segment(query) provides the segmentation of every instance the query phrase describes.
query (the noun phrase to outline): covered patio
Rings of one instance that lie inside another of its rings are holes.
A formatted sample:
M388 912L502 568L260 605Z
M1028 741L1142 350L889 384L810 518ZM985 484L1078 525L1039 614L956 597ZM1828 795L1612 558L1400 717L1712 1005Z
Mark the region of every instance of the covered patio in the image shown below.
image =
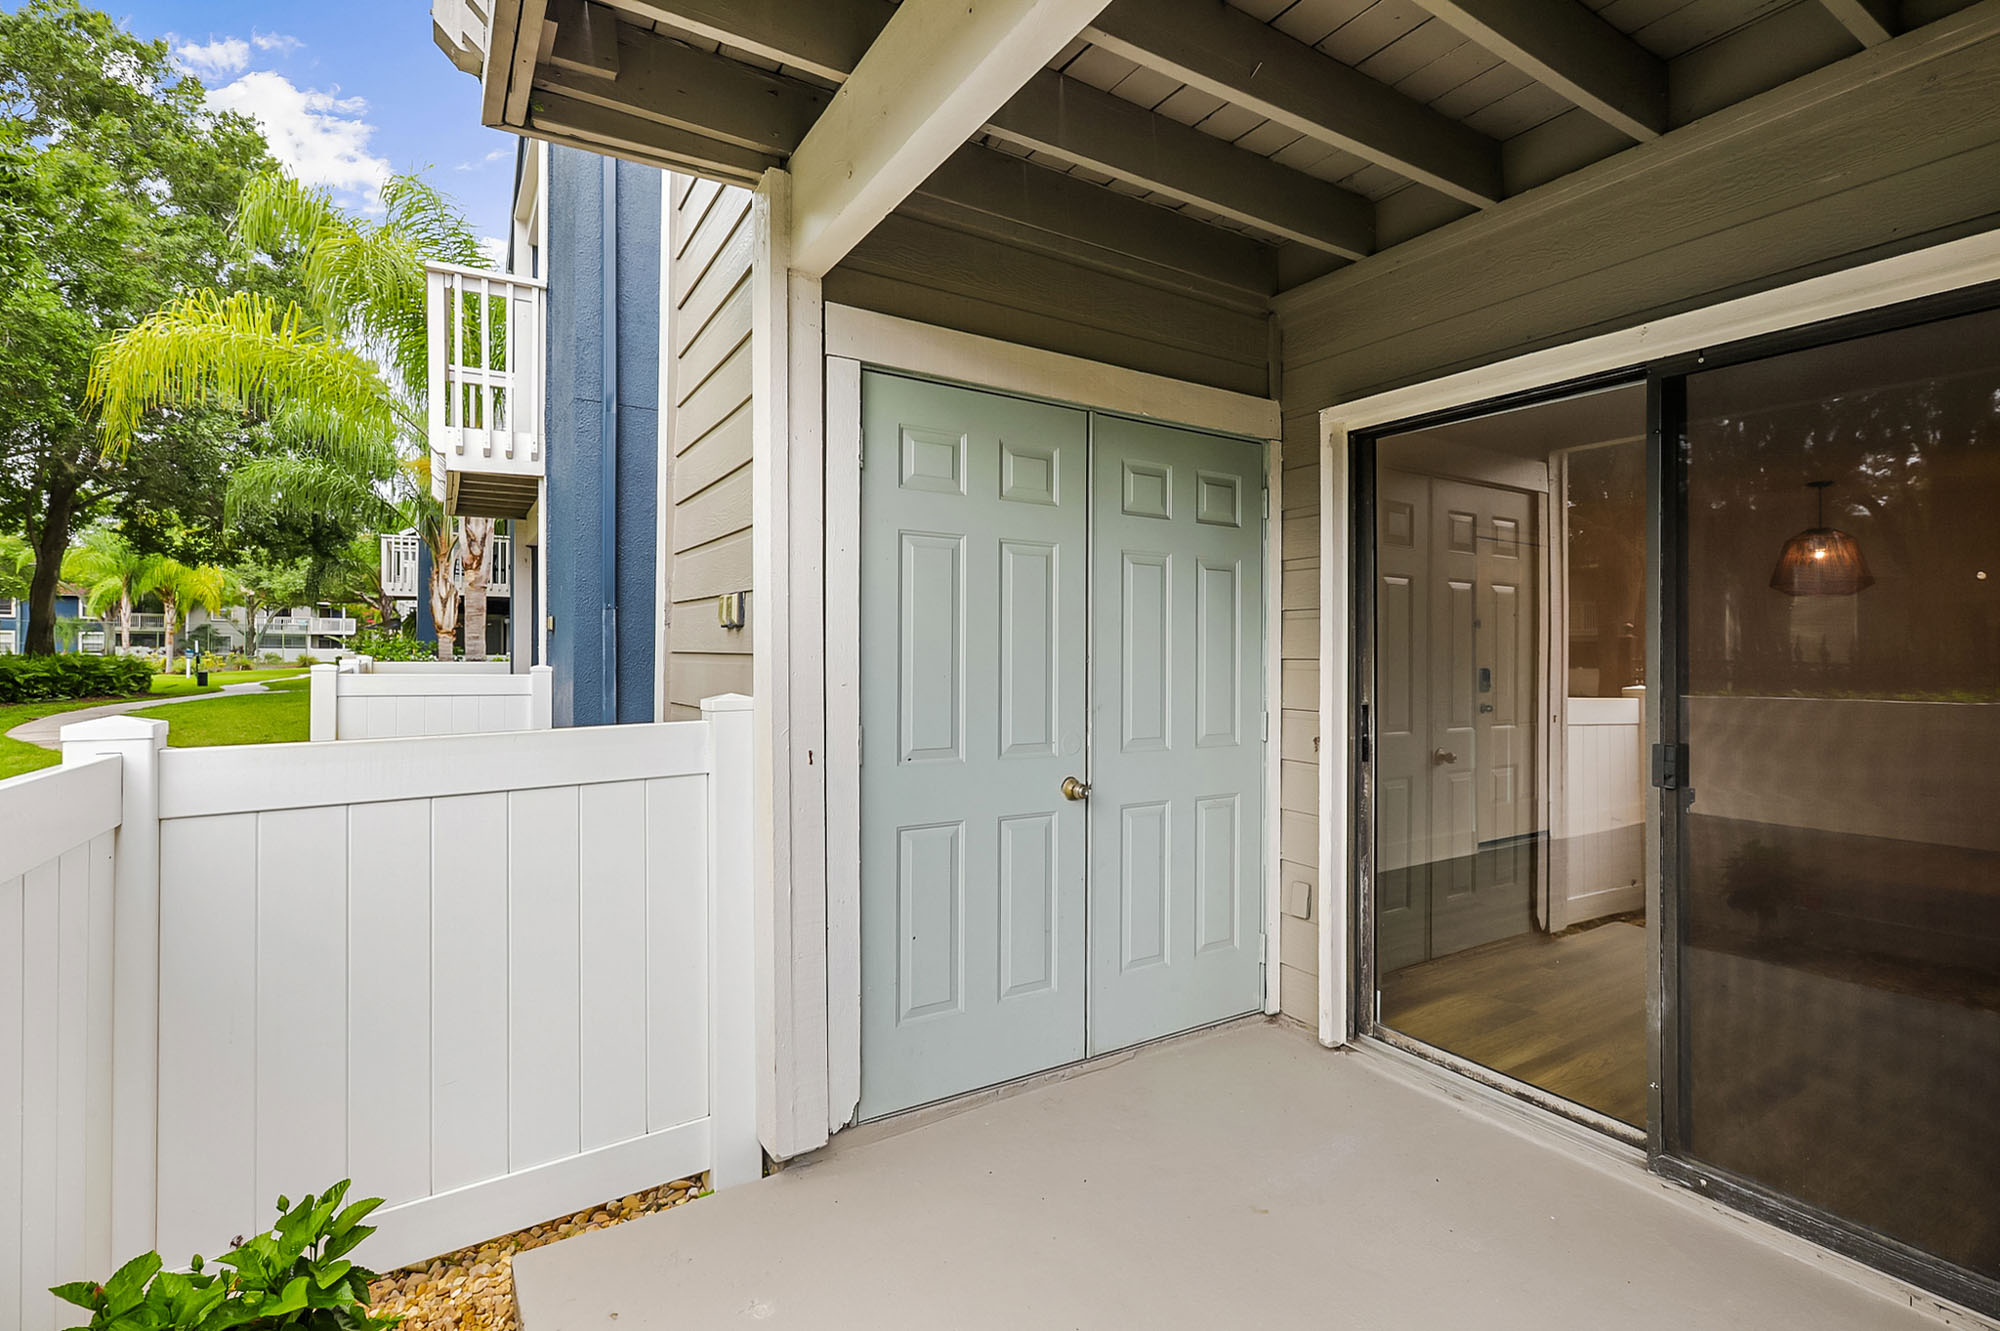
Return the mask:
M1744 1219L1630 1166L1617 1144L1528 1115L1503 1098L1376 1045L1329 1053L1298 1028L1251 1019L841 1134L829 1148L770 1177L686 1207L521 1255L514 1271L526 1331L716 1327L748 1322L798 1328L1225 1327L1739 1328L1935 1328L1940 1309L1913 1307L1909 1291L1859 1266Z

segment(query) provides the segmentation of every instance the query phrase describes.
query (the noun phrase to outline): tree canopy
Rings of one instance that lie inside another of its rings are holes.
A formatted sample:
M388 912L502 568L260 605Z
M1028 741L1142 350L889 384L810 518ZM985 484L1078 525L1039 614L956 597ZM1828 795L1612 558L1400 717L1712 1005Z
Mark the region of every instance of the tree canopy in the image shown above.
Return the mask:
M261 446L257 425L233 411L206 418L198 410L132 422L127 461L106 457L87 390L93 353L114 333L187 292L218 288L282 301L293 285L286 263L240 263L231 235L238 197L247 182L271 165L264 138L249 119L208 109L202 84L173 66L165 41L144 41L74 0L30 0L12 13L0 13L0 384L0 529L23 532L36 553L27 650L52 651L56 581L74 528L101 511L117 511L142 537L199 544L190 516L205 516L196 495L220 490L214 479L191 477L189 463L198 455L222 471ZM159 519L172 512L181 531L169 533Z

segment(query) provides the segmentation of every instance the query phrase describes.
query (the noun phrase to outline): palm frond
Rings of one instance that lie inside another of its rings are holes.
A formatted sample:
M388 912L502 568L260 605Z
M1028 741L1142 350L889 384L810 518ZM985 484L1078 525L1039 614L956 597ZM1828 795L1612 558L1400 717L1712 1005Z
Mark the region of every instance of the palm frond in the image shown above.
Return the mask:
M251 514L270 512L306 512L345 517L360 526L391 531L401 518L400 509L383 493L369 473L358 473L329 457L295 453L280 453L251 460L232 474L225 497L225 520L236 524Z
M376 366L311 324L302 310L249 293L228 295L206 290L173 302L101 346L93 359L87 394L100 411L106 452L123 455L147 410L168 406L235 405L269 416L283 409L300 427L316 433L392 437L401 423Z

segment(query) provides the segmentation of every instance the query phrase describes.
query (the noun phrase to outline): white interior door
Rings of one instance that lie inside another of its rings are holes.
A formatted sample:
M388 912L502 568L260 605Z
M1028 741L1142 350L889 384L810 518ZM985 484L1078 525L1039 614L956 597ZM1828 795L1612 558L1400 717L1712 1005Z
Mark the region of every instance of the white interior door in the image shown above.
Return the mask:
M1532 929L1539 819L1536 735L1539 558L1532 496L1511 488L1415 475L1383 468L1377 478L1375 903L1378 971L1385 972Z
M1080 411L871 372L863 375L862 705L862 1116L871 1117L1076 1060L1085 1049L1085 805L1062 797L1063 777L1084 772L1088 416Z

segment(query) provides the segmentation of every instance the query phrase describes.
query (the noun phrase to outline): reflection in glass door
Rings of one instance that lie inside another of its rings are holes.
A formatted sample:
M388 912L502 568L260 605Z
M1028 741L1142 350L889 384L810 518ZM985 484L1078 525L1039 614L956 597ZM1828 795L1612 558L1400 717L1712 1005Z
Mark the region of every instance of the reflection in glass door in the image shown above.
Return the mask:
M1992 1279L2000 1267L2000 777L2000 314L1986 312L1694 374L1685 381L1683 629L1686 659L1680 722L1692 770L1682 816L1681 1116L1668 1145L1707 1166Z
M1472 1061L1636 1128L1644 1126L1647 1101L1643 733L1645 392L1634 385L1387 436L1375 442L1371 806L1376 996L1381 1027Z

